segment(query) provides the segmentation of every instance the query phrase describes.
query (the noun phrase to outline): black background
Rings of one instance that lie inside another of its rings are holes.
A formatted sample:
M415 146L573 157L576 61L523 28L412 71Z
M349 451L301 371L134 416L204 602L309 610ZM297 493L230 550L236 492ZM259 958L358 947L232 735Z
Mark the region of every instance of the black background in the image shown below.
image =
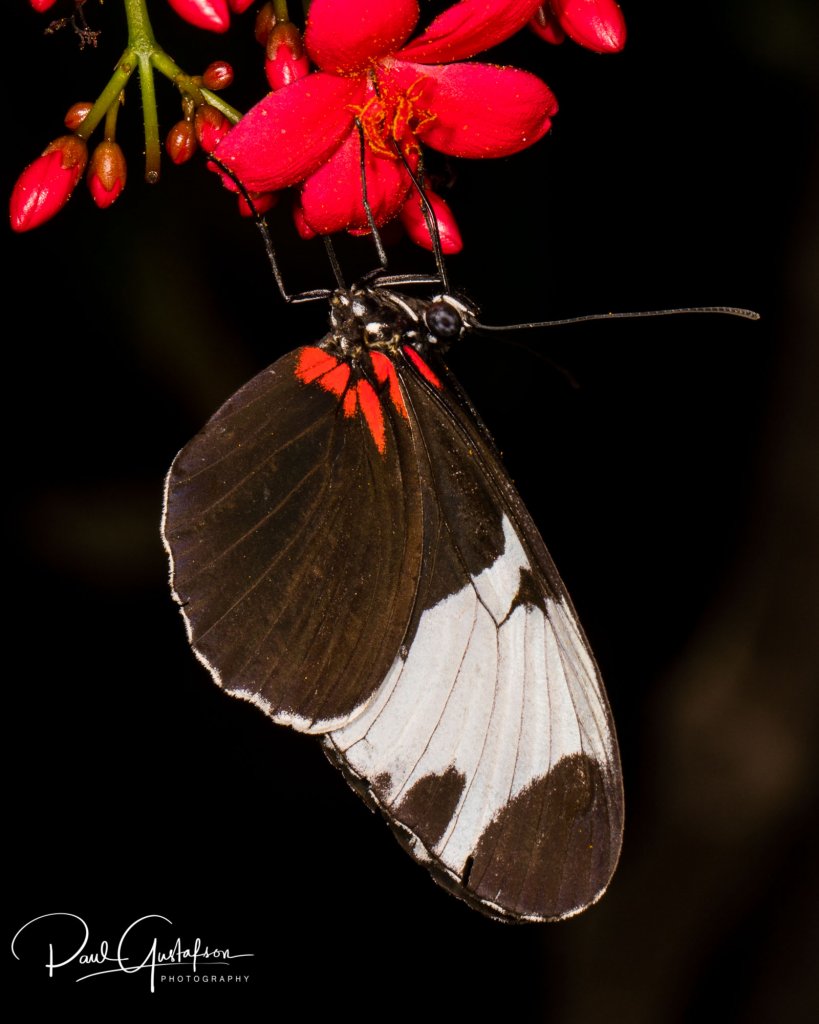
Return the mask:
M499 441L508 465L571 590L604 672L623 750L628 824L621 864L609 892L597 907L562 925L507 927L488 921L436 888L352 793L312 741L272 726L256 709L223 696L191 655L170 593L158 530L163 476L175 453L229 394L272 359L324 332L325 307L286 308L273 289L257 235L197 159L148 188L140 179L139 92L133 84L120 120L131 176L124 197L107 213L96 210L82 186L56 220L27 236L4 231L6 552L7 834L9 907L5 959L12 989L34 1007L47 1003L106 1020L132 1005L162 1016L211 1007L240 1019L349 1011L361 1018L465 1019L479 1011L521 1021L645 1023L701 1019L707 1011L729 1022L816 1019L817 887L817 485L816 8L809 0L717 0L705 6L631 1L624 5L631 36L623 54L607 58L521 34L492 56L540 73L562 103L552 134L528 152L501 162L453 162L449 197L464 232L465 252L448 263L453 283L478 302L488 323L705 303L747 305L763 314L759 325L720 317L680 317L467 340L449 360ZM98 50L79 53L68 33L42 38L44 19L19 0L6 13L5 195L22 167L59 133L65 108L100 91L124 40L119 4L87 4L90 20L105 31ZM101 977L75 984L73 967L46 978L42 934L12 960L10 938L27 919L58 911L81 915L91 926L93 949L145 914L166 915L159 946L178 936L253 954L246 986L163 986L151 997L145 975ZM158 0L150 6L159 38L191 73L218 56L234 59L240 78L226 98L245 109L266 89L249 13L223 38L186 27ZM272 221L283 264L294 289L327 283L321 245L298 242L283 210ZM366 240L340 246L350 277L372 263ZM179 117L173 89L159 86L163 129ZM396 269L429 267L420 251L398 246Z

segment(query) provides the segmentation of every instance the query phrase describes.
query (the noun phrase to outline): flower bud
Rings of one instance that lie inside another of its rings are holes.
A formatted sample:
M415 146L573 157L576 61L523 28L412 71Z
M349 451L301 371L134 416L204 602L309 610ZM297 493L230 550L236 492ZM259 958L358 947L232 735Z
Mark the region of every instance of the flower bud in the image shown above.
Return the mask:
M215 108L207 104L202 104L197 108L194 121L196 138L203 150L208 153L212 152L231 128L231 124L223 114Z
M178 15L196 27L220 33L228 30L230 22L230 14L226 0L168 0L169 4Z
M425 193L434 213L437 224L442 252L448 255L460 252L464 245L454 216L447 202L435 193L427 189ZM424 213L424 208L420 196L413 190L401 210L399 217L410 239L421 247L430 251L434 248Z
M224 61L214 61L207 67L202 76L202 84L208 89L215 92L228 87L232 84L234 77L233 67L228 63Z
M173 163L179 165L188 161L194 154L198 146L194 126L192 120L180 120L171 129L166 137L165 148Z
M574 41L587 48L599 53L616 52L622 49L626 41L626 27L622 12L615 0L549 0L552 9L561 26Z
M567 36L553 12L549 3L544 3L537 10L529 23L529 27L541 38L554 45L562 44Z
M57 0L29 0L30 5L36 12L40 13L44 12L54 5Z
M72 131L76 130L91 110L93 105L91 102L79 102L72 105L67 112L64 119L65 126Z
M256 0L228 0L229 5L233 12L237 14L244 13Z
M125 157L121 148L116 142L105 140L97 146L90 159L87 177L87 183L93 199L99 209L105 209L114 203L121 193L126 183L127 169Z
M303 48L301 33L292 22L281 22L273 28L268 38L266 46L265 72L271 88L275 90L290 84L308 74L310 69L309 60Z
M270 35L277 22L273 3L269 0L258 12L256 18L254 29L255 38L260 45L265 46Z
M25 169L15 184L11 197L10 210L11 226L15 231L22 232L36 227L53 217L67 202L82 174L86 164L88 155L86 143L74 135L65 135L53 141L39 157Z
M266 192L262 193L250 193L250 198L252 202L252 208L244 197L240 192L237 196L239 211L240 215L244 217L252 217L261 216L276 205L279 200L279 192Z

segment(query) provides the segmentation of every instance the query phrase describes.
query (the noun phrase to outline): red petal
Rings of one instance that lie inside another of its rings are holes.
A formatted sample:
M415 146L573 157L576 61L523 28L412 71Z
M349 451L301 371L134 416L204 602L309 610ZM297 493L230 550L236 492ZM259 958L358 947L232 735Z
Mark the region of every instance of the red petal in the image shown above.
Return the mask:
M230 6L233 11L238 14L241 14L251 6L254 0L228 0Z
M418 0L358 0L341 4L336 0L312 0L305 30L305 45L313 61L325 71L363 71L373 60L396 52L414 29L419 17Z
M533 16L543 0L461 0L437 17L425 31L400 52L400 58L419 63L444 63L465 59L500 43L522 29Z
M529 27L541 38L553 45L559 45L565 41L566 35L548 3L540 5L535 15L529 23Z
M354 115L349 106L362 98L366 82L363 78L344 78L318 72L309 75L276 92L270 94L247 113L218 146L215 155L229 166L250 191L275 191L302 181L327 160L349 131Z
M301 238L308 240L316 237L316 232L305 222L303 210L299 201L294 204L292 212L294 223L297 231Z
M169 4L180 17L197 27L221 33L228 30L230 22L230 13L225 0L168 0Z
M352 132L327 163L310 176L303 187L301 197L304 220L316 233L326 234L350 228L358 229L367 227L368 223L363 203L360 162L360 140L357 132ZM368 147L366 151L366 178L369 204L377 224L381 225L396 215L404 201L411 182L403 164L397 160L375 156ZM410 154L409 159L411 166L418 160Z
M425 143L449 155L472 158L499 157L515 153L534 143L549 130L552 117L558 109L556 99L546 84L532 74L516 69L476 63L437 66L405 64L401 66L401 76L412 82L421 75L427 78L422 103L435 117L419 134Z
M554 12L564 30L577 43L596 52L616 52L622 49L626 40L626 28L623 14L615 0L549 0Z
M259 217L263 215L277 204L279 200L279 193L274 193L258 193L251 195L252 208L248 203L244 196L240 194L237 197L239 212L241 216L251 218Z
M444 199L427 189L426 195L432 207L437 222L441 248L445 254L450 255L461 251L463 247L462 238L452 211ZM430 251L434 248L424 213L423 205L419 196L413 190L402 207L400 218L410 238L418 245Z

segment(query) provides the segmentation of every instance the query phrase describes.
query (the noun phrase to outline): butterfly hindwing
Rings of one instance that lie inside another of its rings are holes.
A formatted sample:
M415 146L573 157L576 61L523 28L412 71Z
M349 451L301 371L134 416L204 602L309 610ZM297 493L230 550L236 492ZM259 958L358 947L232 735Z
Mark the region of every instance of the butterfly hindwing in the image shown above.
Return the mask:
M409 414L424 508L425 547L412 622L404 645L374 701L358 718L324 737L327 753L345 770L355 787L382 810L407 848L443 885L489 914L506 919L556 919L578 912L602 894L617 863L622 827L622 797L617 745L599 674L562 583L536 529L489 443L437 377L405 362L399 376Z

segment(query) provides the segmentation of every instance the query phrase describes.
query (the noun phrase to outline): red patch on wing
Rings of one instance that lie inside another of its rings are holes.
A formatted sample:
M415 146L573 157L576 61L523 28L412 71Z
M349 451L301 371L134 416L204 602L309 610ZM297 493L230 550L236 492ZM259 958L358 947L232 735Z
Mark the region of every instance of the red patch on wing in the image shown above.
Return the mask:
M381 384L388 382L388 393L395 408L404 418L408 418L406 407L401 393L396 370L392 361L381 352L371 352L370 356L373 369L377 381Z
M386 451L386 444L385 427L383 413L379 398L369 381L363 380L357 384L356 389L361 410L374 439L378 450L383 455Z
M304 347L299 351L296 369L296 377L304 383L311 383L338 365L338 359L318 347Z
M295 371L297 379L306 384L314 384L342 399L342 409L345 417L352 418L360 410L379 452L383 455L386 451L386 435L383 411L378 394L368 381L362 379L350 387L351 366L318 347L303 347L299 352ZM395 368L388 359L379 353L373 353L373 363L376 376L380 384L389 381L389 393L393 403L403 416L407 415L399 388Z
M442 389L442 384L440 380L437 376L420 356L415 349L410 346L404 346L403 351L413 364L421 375L431 384L438 389Z
M347 392L344 398L342 406L345 417L350 418L354 416L357 408L357 398L356 389L354 388Z

